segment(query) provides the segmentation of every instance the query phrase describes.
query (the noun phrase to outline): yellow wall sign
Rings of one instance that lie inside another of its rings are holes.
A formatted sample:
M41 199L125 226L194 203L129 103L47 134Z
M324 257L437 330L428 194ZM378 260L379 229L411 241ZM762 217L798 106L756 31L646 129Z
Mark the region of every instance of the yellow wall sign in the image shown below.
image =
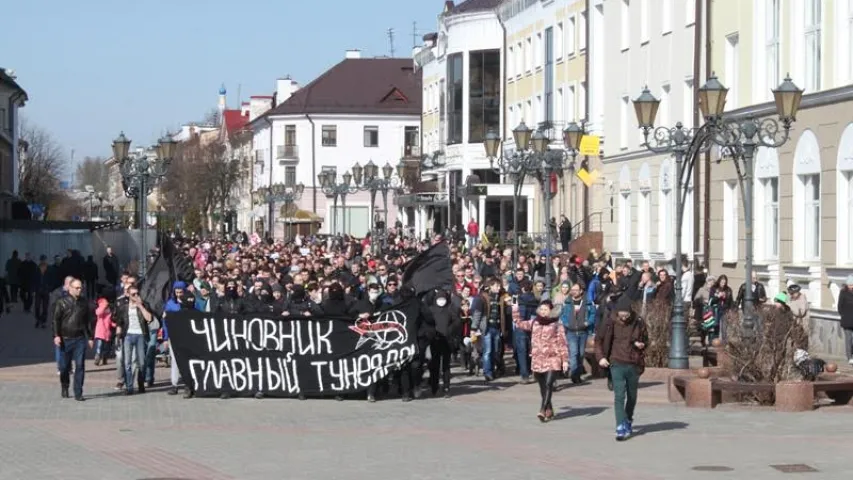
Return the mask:
M581 140L580 147L580 154L588 156L598 156L600 152L600 137L592 135L584 135Z
M584 168L581 168L576 175L587 187L591 187L595 183L599 176L599 172L596 170L591 171L591 172Z

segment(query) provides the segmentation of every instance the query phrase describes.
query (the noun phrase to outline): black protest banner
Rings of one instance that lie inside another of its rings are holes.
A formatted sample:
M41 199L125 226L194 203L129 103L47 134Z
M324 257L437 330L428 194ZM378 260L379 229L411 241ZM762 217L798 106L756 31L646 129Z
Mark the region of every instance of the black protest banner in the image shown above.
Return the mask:
M280 397L334 395L358 392L379 381L414 357L417 349L417 319L420 314L420 303L416 298L365 319L311 318L290 319L283 317L271 318L254 314L232 315L191 311L169 313L167 318L170 340L178 367L184 382L202 396L226 393L236 396L250 396L260 392L267 396Z

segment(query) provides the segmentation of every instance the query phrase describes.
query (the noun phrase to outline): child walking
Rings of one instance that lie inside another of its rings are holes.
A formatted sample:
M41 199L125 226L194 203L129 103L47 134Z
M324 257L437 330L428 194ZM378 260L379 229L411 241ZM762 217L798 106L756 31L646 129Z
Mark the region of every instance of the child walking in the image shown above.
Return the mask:
M95 312L96 316L95 335L95 353L94 364L98 366L107 364L107 358L109 354L112 329L116 327L112 318L111 311L108 300L102 297L97 300L97 306Z
M614 313L604 320L600 331L595 335L595 351L597 360L602 368L609 368L614 392L614 407L616 419L616 441L624 441L633 434L632 425L637 398L639 379L645 368L644 351L649 338L644 321L633 311L630 299L624 295L618 300Z
M552 395L556 381L560 374L568 370L568 350L564 326L555 318L551 318L552 303L548 300L544 300L538 306L535 317L529 320L522 320L519 305L514 305L512 311L515 327L530 333L532 358L531 369L540 388L541 402L537 416L541 422L549 422L555 414L552 404Z

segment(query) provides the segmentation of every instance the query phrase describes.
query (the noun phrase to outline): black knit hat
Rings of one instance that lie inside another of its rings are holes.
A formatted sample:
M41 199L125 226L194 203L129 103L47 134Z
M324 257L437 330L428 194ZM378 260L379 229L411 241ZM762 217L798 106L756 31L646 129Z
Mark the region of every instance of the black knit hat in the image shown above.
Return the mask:
M623 295L619 299L616 304L615 312L631 312L633 311L632 307L632 303L631 299L627 296Z

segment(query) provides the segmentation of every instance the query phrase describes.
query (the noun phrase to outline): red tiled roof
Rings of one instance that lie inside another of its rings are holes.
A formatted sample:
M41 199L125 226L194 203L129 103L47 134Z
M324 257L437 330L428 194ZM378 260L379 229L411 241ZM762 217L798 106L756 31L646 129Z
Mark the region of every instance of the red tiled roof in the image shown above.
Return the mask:
M334 66L310 83L296 92L287 100L264 115L283 115L312 113L357 114L421 115L421 73L414 73L412 59L392 58L364 58L362 59L346 59Z
M223 113L223 120L227 133L231 134L240 131L248 124L249 116L247 115L242 115L241 110L225 110Z

